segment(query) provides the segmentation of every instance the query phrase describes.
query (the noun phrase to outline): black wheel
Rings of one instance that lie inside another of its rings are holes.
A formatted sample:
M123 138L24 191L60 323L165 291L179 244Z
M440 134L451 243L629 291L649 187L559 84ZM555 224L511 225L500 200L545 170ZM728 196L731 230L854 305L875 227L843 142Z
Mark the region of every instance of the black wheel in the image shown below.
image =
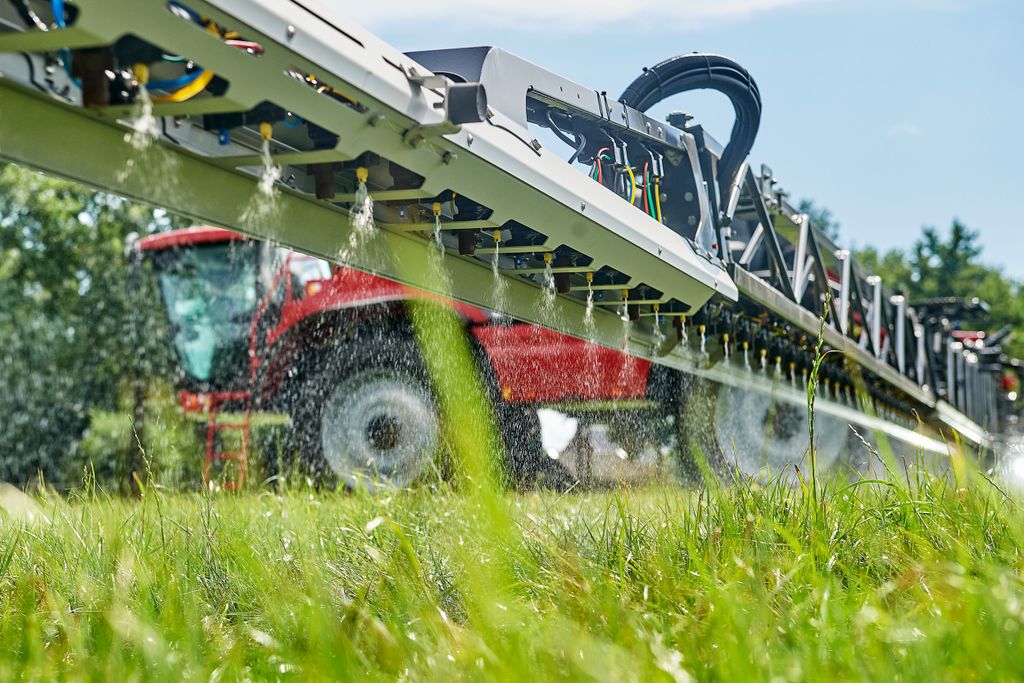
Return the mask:
M308 373L292 416L300 454L313 472L336 480L350 487L408 486L430 471L442 444L443 426L437 403L415 339L410 332L384 325L340 344L320 356L323 367Z
M707 472L722 476L755 476L766 473L775 474L796 464L802 467L809 445L807 411L805 404L787 402L763 391L729 386L677 371L673 380L658 379L659 402L674 419L676 443L682 477L689 481L700 481ZM844 450L846 425L841 419L818 411L816 415L815 437L819 469L832 466Z

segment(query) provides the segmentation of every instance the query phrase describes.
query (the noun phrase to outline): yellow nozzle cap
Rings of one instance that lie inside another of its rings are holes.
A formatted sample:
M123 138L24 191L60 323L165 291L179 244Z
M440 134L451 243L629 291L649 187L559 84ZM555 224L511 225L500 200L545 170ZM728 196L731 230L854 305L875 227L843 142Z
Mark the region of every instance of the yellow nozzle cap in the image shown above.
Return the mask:
M259 125L259 132L262 140L269 141L272 137L272 124L268 122L261 122Z
M499 229L495 229L492 234L494 242L496 243L500 243L501 241L501 230Z
M748 350L749 348L749 343L745 341L742 343L742 347L744 350Z
M730 339L730 337L728 333L723 333L723 341L727 343Z
M433 214L436 218L441 216L442 206L440 202L434 202L432 206Z
M545 264L551 264L553 260L553 254L550 252L545 252L542 257Z
M357 167L355 173L356 178L357 182L362 183L366 183L368 179L368 169L365 167Z
M143 63L140 63L133 65L132 70L136 79L141 86L145 86L148 84L150 75L148 65Z
M629 291L628 289L624 289L623 288L622 293L623 300L628 300L629 298Z
M657 313L660 311L660 304L656 303L654 303L652 307L654 312Z
M586 272L585 275L586 280L588 283L592 283L594 278L593 276L593 272Z
M706 329L705 325L704 324L700 324L698 327L698 331L701 333L704 333Z
M766 349L761 349L760 351L760 355L761 357L765 357L767 354L767 353Z

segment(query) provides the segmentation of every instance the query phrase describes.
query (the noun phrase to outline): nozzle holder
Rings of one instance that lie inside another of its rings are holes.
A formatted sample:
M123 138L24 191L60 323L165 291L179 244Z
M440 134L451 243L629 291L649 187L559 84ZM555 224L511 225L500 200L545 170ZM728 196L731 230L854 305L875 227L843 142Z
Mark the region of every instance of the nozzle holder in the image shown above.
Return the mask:
M150 73L148 65L143 63L138 63L133 65L132 70L136 80L140 86L144 87L149 83L150 77Z

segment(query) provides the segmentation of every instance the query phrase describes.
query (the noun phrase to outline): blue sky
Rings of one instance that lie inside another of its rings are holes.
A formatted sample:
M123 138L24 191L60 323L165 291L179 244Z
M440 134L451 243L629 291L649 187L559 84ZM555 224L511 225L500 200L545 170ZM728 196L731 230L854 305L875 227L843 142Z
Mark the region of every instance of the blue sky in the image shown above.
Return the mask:
M1020 165L1024 150L1024 1L1010 0L637 0L630 4L605 0L516 0L510 3L481 0L381 0L341 10L401 50L488 44L500 46L586 85L618 94L644 66L682 52L709 51L728 55L746 66L760 85L764 114L751 161L768 163L794 198L808 197L832 210L840 222L842 244L909 248L924 224L946 229L955 215L982 235L983 259L1024 280L1024 228L1019 224L1024 190ZM731 125L730 107L721 96L701 93L679 96L662 109L689 110L723 142Z

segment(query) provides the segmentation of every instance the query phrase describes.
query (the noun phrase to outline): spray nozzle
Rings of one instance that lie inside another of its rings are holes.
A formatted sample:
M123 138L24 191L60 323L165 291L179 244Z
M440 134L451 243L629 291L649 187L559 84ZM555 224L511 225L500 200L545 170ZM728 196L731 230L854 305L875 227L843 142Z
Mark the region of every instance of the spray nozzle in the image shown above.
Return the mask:
M440 218L442 209L442 206L440 202L433 202L432 208L433 214L435 218Z
M365 167L357 167L355 171L355 175L357 182L362 183L366 183L368 179L368 169Z
M585 272L585 277L588 284L593 283L594 276L593 272L587 272L586 274Z
M499 229L495 229L492 234L493 238L493 239L496 244L501 242L501 230Z
M623 289L622 292L622 297L624 301L629 299L629 290L627 289Z
M553 254L550 252L547 252L543 253L543 259L544 263L550 265L553 261Z
M144 87L149 83L150 74L148 65L144 63L139 63L132 66L132 71L139 85Z
M272 138L272 124L268 122L261 122L259 125L259 130L260 136L263 141L270 141Z

